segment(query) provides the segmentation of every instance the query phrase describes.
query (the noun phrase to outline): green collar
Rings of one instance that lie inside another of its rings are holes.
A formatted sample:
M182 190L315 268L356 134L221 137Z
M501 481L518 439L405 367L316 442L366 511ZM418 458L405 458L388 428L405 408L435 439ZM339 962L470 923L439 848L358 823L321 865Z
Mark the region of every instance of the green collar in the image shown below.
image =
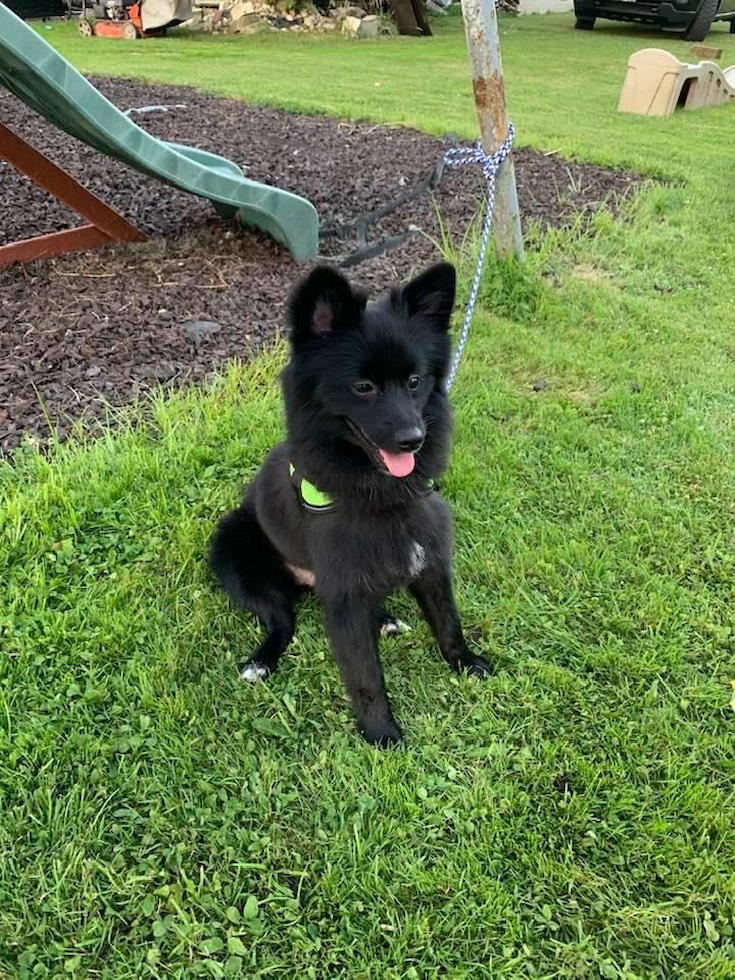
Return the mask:
M332 495L320 490L313 484L297 473L294 466L290 462L289 471L292 482L303 506L307 511L324 513L333 510L336 506L336 500ZM427 496L438 488L434 480L428 477L422 496Z
M293 464L289 464L289 469L292 480L304 506L309 510L322 511L334 508L335 502L334 498L329 494L320 490L313 484L296 473Z

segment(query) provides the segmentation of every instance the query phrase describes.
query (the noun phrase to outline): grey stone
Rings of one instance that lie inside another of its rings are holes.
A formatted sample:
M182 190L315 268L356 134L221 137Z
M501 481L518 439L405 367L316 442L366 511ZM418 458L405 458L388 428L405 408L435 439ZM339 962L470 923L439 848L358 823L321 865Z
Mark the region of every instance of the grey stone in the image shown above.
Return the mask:
M342 7L338 7L330 13L330 16L334 16L336 19L341 20L350 17L361 19L367 16L367 12L362 8L355 6L344 6Z
M377 16L371 15L361 19L357 30L357 37L361 38L372 37L377 37L379 30L379 20Z
M222 329L220 324L214 321L199 320L189 321L180 323L180 328L191 340L198 341L212 335L219 333Z
M255 13L251 13L243 15L230 23L227 28L228 33L239 34L253 34L271 30L271 26L266 20Z

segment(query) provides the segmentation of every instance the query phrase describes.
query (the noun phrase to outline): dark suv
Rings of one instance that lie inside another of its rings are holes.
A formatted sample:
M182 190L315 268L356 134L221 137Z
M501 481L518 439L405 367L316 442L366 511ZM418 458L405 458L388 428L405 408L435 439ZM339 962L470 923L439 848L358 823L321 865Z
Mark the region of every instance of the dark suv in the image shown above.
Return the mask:
M663 29L682 31L686 40L701 41L705 39L714 21L730 21L730 33L735 33L735 0L666 0L574 0L574 6L577 29L592 31L596 18L621 21L629 21L655 25Z

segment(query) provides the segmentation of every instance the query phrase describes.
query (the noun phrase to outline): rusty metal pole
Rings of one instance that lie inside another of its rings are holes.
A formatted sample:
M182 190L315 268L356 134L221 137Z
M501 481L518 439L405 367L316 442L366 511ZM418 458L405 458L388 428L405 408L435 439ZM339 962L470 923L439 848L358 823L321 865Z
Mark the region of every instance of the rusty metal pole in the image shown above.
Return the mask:
M462 0L462 9L473 78L473 89L484 151L489 154L495 152L506 138L508 128L496 6L495 0ZM514 256L520 260L523 256L523 239L512 155L509 155L499 168L496 180L495 210L493 228L498 253L502 257Z

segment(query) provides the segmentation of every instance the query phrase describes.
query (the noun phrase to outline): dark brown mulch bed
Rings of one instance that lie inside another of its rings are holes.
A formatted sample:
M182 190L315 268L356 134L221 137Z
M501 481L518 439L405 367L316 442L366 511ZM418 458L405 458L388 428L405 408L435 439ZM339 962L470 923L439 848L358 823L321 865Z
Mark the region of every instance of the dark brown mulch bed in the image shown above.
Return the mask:
M175 385L201 378L231 357L248 357L283 328L284 300L293 281L305 271L267 238L214 219L209 203L144 178L55 130L11 96L0 91L0 118L152 236L147 244L116 247L0 270L0 452L15 448L25 433L45 440L49 421L62 437L76 418L101 416L106 402L118 405L158 384ZM451 142L410 130L339 121L329 117L299 116L177 88L120 80L94 79L99 88L120 107L185 104L165 113L133 115L134 120L158 137L198 146L232 158L249 177L297 192L314 201L324 227L351 225L358 216L398 197L430 172ZM352 276L374 292L437 257L438 211L451 234L460 239L476 212L483 193L483 181L475 168L447 172L436 191L399 208L371 228L372 241L414 228L419 229L402 245L349 271ZM637 177L522 149L515 158L523 220L558 227L621 197L640 181ZM72 215L0 161L1 199L0 244L79 223ZM334 256L354 248L355 242L324 239L323 253ZM189 321L209 321L209 327L191 329Z

